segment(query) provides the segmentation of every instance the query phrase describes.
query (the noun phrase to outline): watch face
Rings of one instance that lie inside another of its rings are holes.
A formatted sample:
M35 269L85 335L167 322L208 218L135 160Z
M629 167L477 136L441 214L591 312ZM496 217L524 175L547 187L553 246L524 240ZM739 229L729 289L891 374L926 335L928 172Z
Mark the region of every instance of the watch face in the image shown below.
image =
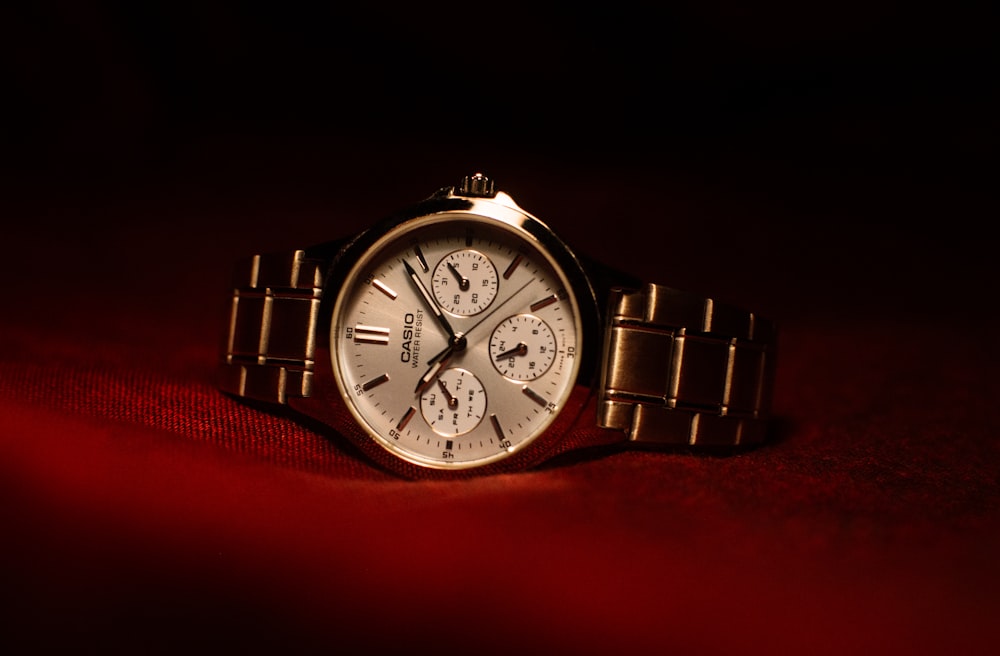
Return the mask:
M445 211L402 221L375 241L348 271L333 309L330 340L333 371L343 396L355 419L380 446L407 462L438 469L463 469L494 463L521 451L545 431L564 407L577 380L582 333L580 308L569 279L553 253L538 238L529 216L505 210L492 217L476 211Z

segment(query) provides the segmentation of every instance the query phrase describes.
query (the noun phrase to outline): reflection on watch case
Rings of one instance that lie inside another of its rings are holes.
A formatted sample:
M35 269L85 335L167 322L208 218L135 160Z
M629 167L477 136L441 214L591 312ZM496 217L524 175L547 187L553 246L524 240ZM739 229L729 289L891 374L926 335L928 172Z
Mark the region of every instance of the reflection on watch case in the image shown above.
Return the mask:
M406 476L494 473L527 468L570 448L562 438L577 420L586 402L597 394L597 424L608 429L602 442L738 448L764 440L774 367L774 325L751 312L661 285L643 284L577 255L540 220L525 211L478 173L381 222L352 239L326 243L292 253L256 255L236 267L220 387L235 397L288 407L328 425L357 444L372 460Z

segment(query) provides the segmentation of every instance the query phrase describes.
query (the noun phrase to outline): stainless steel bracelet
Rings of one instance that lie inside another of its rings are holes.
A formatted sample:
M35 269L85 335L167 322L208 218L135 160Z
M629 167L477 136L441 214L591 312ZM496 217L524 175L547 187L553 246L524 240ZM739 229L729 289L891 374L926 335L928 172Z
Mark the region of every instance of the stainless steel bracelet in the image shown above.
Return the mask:
M324 267L323 261L306 259L304 250L286 254L256 255L240 263L234 273L230 319L220 386L225 391L241 397L284 405L289 397L305 397L310 395L314 365L316 326L322 294Z
M632 442L668 445L729 446L762 442L765 436L765 422L769 408L775 358L775 330L773 324L749 312L696 295L653 284L638 290L613 290L610 298L598 395L598 425L625 431Z
M598 426L625 431L630 442L671 445L741 445L763 441L775 359L774 325L750 312L656 284L637 290L612 289L605 329L601 374L598 386ZM286 254L257 255L239 264L235 271L221 386L224 391L249 399L284 405L290 397L310 396L314 366L316 328L323 286L324 262L306 258L304 250Z

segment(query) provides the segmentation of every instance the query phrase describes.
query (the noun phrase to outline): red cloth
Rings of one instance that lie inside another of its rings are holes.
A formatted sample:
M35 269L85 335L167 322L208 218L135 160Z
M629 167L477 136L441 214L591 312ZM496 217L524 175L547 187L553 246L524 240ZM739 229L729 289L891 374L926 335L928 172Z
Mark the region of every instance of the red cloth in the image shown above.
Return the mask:
M163 184L36 207L23 203L2 267L7 286L0 328L0 502L5 641L130 653L195 649L421 651L445 652L929 654L986 652L998 639L999 534L996 316L973 316L962 301L977 297L960 257L913 282L923 290L954 289L958 302L935 299L935 312L919 312L920 291L896 287L918 245L929 256L935 244L912 237L905 258L879 249L899 235L867 226L864 245L843 236L821 245L788 221L759 222L702 208L718 221L672 226L667 240L622 251L637 232L599 231L613 202L586 193L602 184L631 207L660 207L666 216L698 205L697 191L675 194L675 207L662 206L664 188L596 173L559 198L529 172L500 168L501 185L558 228L571 243L656 281L762 306L781 324L775 439L764 447L732 458L628 451L516 474L449 482L408 482L379 471L335 437L244 406L216 392L214 378L229 266L235 258L263 247L294 247L345 234L413 199L410 186L348 202L355 180L347 179L319 200L295 201L284 195L205 195ZM866 258L880 262L881 277L856 269ZM829 267L843 247L852 247L849 266ZM641 221L619 222L649 234ZM427 192L443 183L429 174Z

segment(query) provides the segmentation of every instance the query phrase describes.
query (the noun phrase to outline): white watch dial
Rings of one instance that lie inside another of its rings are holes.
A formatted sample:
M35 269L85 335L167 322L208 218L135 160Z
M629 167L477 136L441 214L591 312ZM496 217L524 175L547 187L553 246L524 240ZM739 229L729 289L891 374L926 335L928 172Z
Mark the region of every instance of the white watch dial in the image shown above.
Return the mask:
M566 404L579 372L579 351L582 334L579 306L564 271L521 222L458 211L410 219L389 230L362 254L347 274L333 309L330 344L333 369L343 397L355 418L379 445L406 461L431 468L466 468L492 463L521 450L543 433ZM504 354L523 342L525 355ZM473 300L471 294L476 286L483 292Z

